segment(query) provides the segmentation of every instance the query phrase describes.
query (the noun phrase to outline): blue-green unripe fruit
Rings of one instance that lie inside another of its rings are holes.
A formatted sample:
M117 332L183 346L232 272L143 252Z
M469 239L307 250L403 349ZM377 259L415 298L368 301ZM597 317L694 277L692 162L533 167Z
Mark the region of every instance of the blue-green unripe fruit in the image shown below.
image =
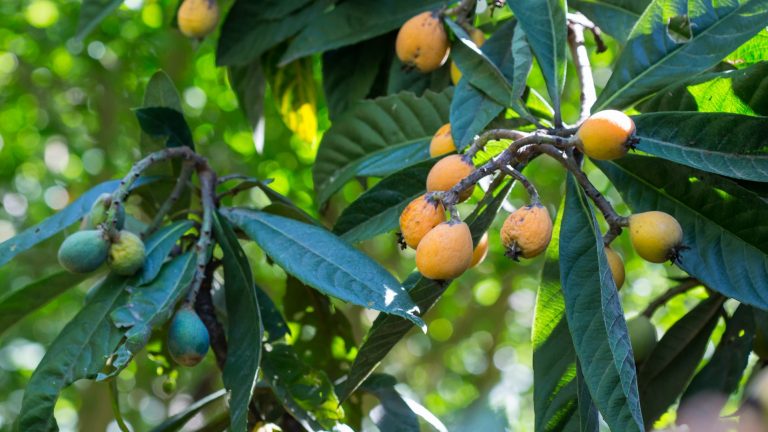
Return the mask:
M207 329L202 321L196 313L190 308L182 307L175 315L171 323L168 334L167 347L174 361L183 366L191 367L197 365L205 356L210 346L209 335Z
M657 337L656 328L645 315L640 315L626 321L628 332L634 355L635 363L641 363L647 360L657 343Z
M125 276L130 276L136 273L144 264L146 256L145 246L142 240L136 235L128 231L122 229L118 234L109 248L108 259L108 264L114 273Z
M58 253L58 259L60 263L64 268L73 273L88 273L94 271L104 263L107 257L107 253L109 248L109 243L101 230L87 230L77 232L67 237L60 246Z
M93 204L88 215L87 214L85 228L87 229L94 229L107 220L108 211L112 202L112 195L108 193L104 193L99 196ZM117 229L119 230L123 228L125 221L125 211L122 205L117 208Z

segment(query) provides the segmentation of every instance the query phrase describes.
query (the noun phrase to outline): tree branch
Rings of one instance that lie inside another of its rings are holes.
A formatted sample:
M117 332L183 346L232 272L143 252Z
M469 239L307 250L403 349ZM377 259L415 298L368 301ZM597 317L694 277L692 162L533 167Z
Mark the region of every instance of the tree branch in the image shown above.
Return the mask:
M579 123L587 119L590 115L592 107L596 101L597 97L588 54L585 44L584 33L585 26L579 22L574 21L570 21L568 28L568 42L572 58L576 67L578 78L581 85L581 90L580 99L581 105Z
M653 300L641 314L649 318L650 318L659 307L665 304L674 297L685 292L702 285L701 282L694 278L687 278L677 285L672 287Z

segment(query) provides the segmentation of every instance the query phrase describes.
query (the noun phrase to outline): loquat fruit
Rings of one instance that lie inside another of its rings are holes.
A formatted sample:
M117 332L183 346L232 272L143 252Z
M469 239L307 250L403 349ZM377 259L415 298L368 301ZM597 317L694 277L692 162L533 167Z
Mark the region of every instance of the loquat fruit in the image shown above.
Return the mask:
M633 120L621 111L613 110L605 110L594 114L582 123L577 132L577 146L582 152L591 158L598 160L610 160L619 158L625 155L631 146L630 139L635 131L635 126Z
M683 233L680 225L674 217L661 211L650 211L631 215L629 221L630 239L634 248L640 257L650 262L657 263L662 263L670 259L674 260L682 246Z
M483 262L487 255L488 249L488 234L486 231L483 235L478 242L477 246L475 246L472 257L472 261L470 265L470 269L478 265Z
M415 68L424 73L436 70L444 63L449 51L449 44L448 37L439 14L435 12L428 11L417 15L405 22L398 32L396 43L396 52L398 57L405 65Z
M657 334L655 326L651 322L649 318L643 315L639 315L626 321L630 340L634 356L635 362L639 364L647 360L657 343Z
M470 230L466 223L448 221L438 225L431 230L423 237L416 250L416 267L422 275L430 279L441 280L453 279L459 276L470 267L473 257L473 245Z
M104 193L99 196L92 206L85 220L85 229L94 229L106 221L108 212L112 202L112 194ZM117 208L117 229L119 230L123 228L125 220L125 210L122 205Z
M219 7L216 0L184 0L178 10L177 18L177 22L179 29L185 36L198 39L202 39L215 30L219 20Z
M450 123L447 123L440 127L434 135L430 143L429 151L432 158L457 151L451 132L451 127Z
M143 266L145 259L145 246L141 238L129 231L123 230L118 232L117 237L110 246L107 261L110 268L117 274L125 276L130 276L136 273Z
M100 229L86 230L76 232L66 238L62 243L58 251L58 261L65 269L73 273L88 273L94 271L104 263L107 258L107 254L109 247L109 242L104 232Z
M439 224L445 221L445 211L442 204L438 202L431 202L426 199L426 194L424 194L409 203L400 215L399 221L401 233L406 244L412 248L416 248L424 236L432 229Z
M210 339L207 329L202 321L194 310L189 307L182 307L175 314L168 331L167 347L171 356L175 362L183 366L191 367L197 365L205 356L209 349Z
M471 163L465 162L462 155L455 154L447 156L436 163L432 168L428 174L426 185L428 192L437 191L446 191L450 189L474 171L475 167ZM464 201L471 196L474 186L471 186L459 194L459 200Z
M610 247L606 246L604 250L609 267L610 267L611 273L617 289L621 288L625 280L625 273L624 264L622 259L619 254L612 250Z
M551 239L553 226L551 218L546 209L540 204L532 204L515 210L506 218L501 230L501 240L507 250L506 255L515 260L520 257L531 258L541 254L547 247Z

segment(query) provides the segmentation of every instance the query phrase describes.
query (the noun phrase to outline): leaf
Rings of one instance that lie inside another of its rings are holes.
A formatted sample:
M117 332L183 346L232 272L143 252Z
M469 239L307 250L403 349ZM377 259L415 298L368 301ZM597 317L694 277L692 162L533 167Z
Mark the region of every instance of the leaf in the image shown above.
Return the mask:
M15 323L44 305L65 291L78 285L92 275L86 274L75 274L63 271L45 277L6 294L0 297L0 334L9 329Z
M146 256L139 280L139 284L144 284L152 281L159 273L166 259L182 235L190 229L194 224L191 220L184 220L172 223L155 232L150 238L145 241L145 250Z
M0 266L6 264L14 257L63 230L79 220L89 212L94 201L103 193L110 193L118 188L121 180L112 180L100 184L87 191L62 210L38 224L22 232L0 244ZM135 182L132 189L154 183L161 178L157 177L142 177Z
M752 346L755 333L755 318L751 307L741 304L726 322L726 329L714 353L707 364L695 375L682 396L680 404L683 408L688 401L694 402L696 395L714 393L725 396L735 392L738 388L747 365ZM722 405L716 410L720 411Z
M264 350L263 366L264 377L274 391L275 395L289 413L308 431L323 430L329 430L345 417L339 400L334 392L333 385L323 371L315 369L301 361L296 355L291 346L279 343L271 346L271 350Z
M264 100L266 89L266 82L260 61L255 60L247 64L231 66L227 69L231 87L237 96L240 107L250 124L252 128L258 131L259 125L263 120L264 114Z
M564 214L559 238L569 239L560 243L560 267L561 281L565 302L565 310L577 357L582 368L585 383L604 420L613 431L644 431L638 394L636 370L626 325L617 290L605 257L602 238L591 208L584 193L577 185L573 177L568 174Z
M652 98L640 104L638 109L643 112L666 111L689 111L729 113L751 115L768 115L768 62L760 62L743 69L703 74L680 83L665 88Z
M305 142L312 143L316 141L318 134L317 93L313 71L313 58L305 58L299 59L278 68L272 62L273 56L271 51L264 62L264 71L277 109L285 125L301 139Z
M379 315L371 327L349 372L347 379L337 384L337 391L342 401L347 399L373 371L384 357L408 332L412 327L410 323L402 318L390 315ZM426 278L416 271L410 274L402 284L419 308L421 316L424 316L448 287L449 281L442 283ZM473 236L473 242L477 242L488 229L493 221L513 184L509 182L501 189L486 206L478 206L466 219Z
M703 301L669 328L640 369L638 383L640 391L643 416L649 428L658 417L678 398L693 375L704 354L707 343L719 317L718 313L724 300L722 296L713 296Z
M369 257L322 228L279 216L245 209L222 209L222 214L251 238L283 269L303 282L324 293L354 304L403 317L420 326L424 325L423 321L415 314L418 310L409 297L406 291L394 277Z
M409 203L425 192L426 178L435 161L430 160L406 168L389 176L364 193L345 209L338 219L333 229L334 233L351 243L369 239L398 227L400 214Z
M77 26L77 33L75 37L76 40L82 40L108 15L118 8L123 2L123 0L83 0L80 10Z
M248 408L256 381L262 356L261 343L264 331L257 296L249 262L229 222L214 212L214 235L223 252L223 265L227 316L229 324L227 331L228 352L223 372L223 379L225 386L231 393L229 406L231 430L234 432L246 430L248 418Z
M395 388L396 382L395 378L389 375L381 374L373 374L361 385L360 389L373 394L379 399L380 404L370 410L369 415L376 426L382 431L420 432L420 428L418 418Z
M150 432L175 432L179 430L190 420L196 415L208 406L219 400L227 394L226 389L221 389L189 405L182 411L167 419L160 424L154 427Z
M315 15L305 28L291 41L287 51L279 62L283 65L302 57L355 43L364 40L383 34L393 29L399 28L406 20L423 11L434 9L444 6L444 0L424 0L416 2L412 0L379 0L374 2L364 1L350 1L337 3L331 8L325 8L322 13Z
M725 58L726 62L740 68L747 67L760 62L768 61L768 30L761 30L758 34L735 50Z
M27 432L58 431L54 413L54 407L62 389L82 378L94 378L105 365L107 357L118 343L122 335L112 324L108 317L111 310L125 299L125 290L129 280L118 276L110 275L99 284L94 295L65 327L47 350L45 355L33 373L26 387L20 412L17 421L18 429Z
M386 94L392 95L406 91L412 93L416 96L423 96L428 90L437 93L441 92L450 86L450 65L447 63L431 73L424 73L408 68L403 68L402 62L394 55L390 63L388 72L384 72L387 81Z
M348 181L358 175L371 175L383 176L422 161L428 159L428 144L437 129L447 122L450 102L450 91L439 93L428 91L421 98L409 93L402 93L359 103L356 108L337 120L325 134L321 142L313 169L313 179L318 203L322 204Z
M188 146L186 147L194 148L191 132L182 113L172 108L160 107L135 108L134 112L143 131L147 134L154 137L167 137L166 146L173 147Z
M678 266L710 288L739 301L768 310L768 232L763 225L754 222L768 218L768 204L750 191L727 179L711 175L652 157L628 156L612 162L597 162L598 166L614 185L633 212L656 210L667 212L678 220L683 228L683 243L690 248L682 251Z
M271 343L284 338L286 334L290 334L290 330L287 325L280 311L266 292L257 285L254 284L262 322L267 334L266 341Z
M685 0L657 0L650 4L632 30L626 45L616 63L613 74L598 98L594 110L598 111L607 108L622 109L667 86L713 67L723 58L761 30L768 19L768 5L761 0L733 0L726 2L715 2L711 0L692 2ZM690 39L683 42L677 42L670 37L668 23L677 17L684 17L689 22L692 33Z
M681 164L722 175L747 180L768 182L768 135L763 133L768 127L768 117L756 117L731 114L675 112L646 114L634 117L640 141L637 147L641 150Z
M568 5L578 10L595 23L601 30L610 35L618 41L623 44L629 36L630 32L642 14L644 10L650 2L650 0L569 0Z
M560 123L560 102L565 80L567 42L566 35L566 14L567 8L565 0L519 0L506 2L512 10L526 35L531 48L537 60L546 81L547 89L555 111L555 123Z

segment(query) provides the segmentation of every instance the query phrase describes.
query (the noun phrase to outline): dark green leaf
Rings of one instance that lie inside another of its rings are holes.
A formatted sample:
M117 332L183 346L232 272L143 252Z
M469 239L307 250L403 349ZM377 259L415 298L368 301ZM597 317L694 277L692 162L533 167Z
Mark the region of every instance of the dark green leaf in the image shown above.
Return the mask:
M291 333L280 311L266 292L257 285L255 285L256 295L258 302L262 322L267 334L266 342L274 342L282 339L285 335Z
M637 375L623 312L616 287L605 257L602 237L589 202L571 174L568 174L565 207L560 236L569 241L560 243L560 266L561 282L565 300L565 310L577 357L582 368L585 383L594 401L610 428L617 431L644 431L637 386Z
M323 203L346 182L358 175L369 176L383 176L429 158L428 144L435 132L447 122L450 103L450 92L436 93L428 91L420 98L408 92L359 103L356 108L340 118L325 134L321 142L313 170L313 178L318 202Z
M667 86L713 67L727 55L760 31L768 20L768 4L761 0L736 0L725 3L709 0L691 3L686 0L653 1L644 12L632 31L625 47L614 68L614 73L599 96L594 108L595 112L608 107L622 109ZM669 22L681 17L690 20L691 39L677 42L670 37Z
M172 108L160 107L135 108L134 112L143 131L150 136L159 137L167 137L166 146L173 147L188 146L186 147L194 148L191 132L182 113Z
M422 327L424 322L415 314L418 310L406 291L394 277L369 257L322 228L279 216L266 213L242 209L223 209L222 214L251 238L283 269L303 282L324 293L354 304L403 317Z
M299 208L294 205L288 205L280 201L270 203L260 210L268 213L286 217L292 219L308 224L322 226L321 223Z
M182 411L167 419L159 425L154 427L150 432L175 432L179 430L192 418L205 408L215 402L219 400L227 394L226 389L221 389L191 404Z
M32 375L26 387L19 416L17 420L18 430L26 432L49 432L58 430L54 414L54 408L61 390L79 379L88 378L93 379L104 367L108 356L118 343L122 335L109 319L110 311L125 300L125 289L129 282L126 278L110 275L95 288L95 294L66 326L47 350L45 355Z
M393 376L382 374L372 374L360 387L361 390L374 394L379 400L381 404L371 409L369 415L376 426L382 431L419 432L420 430L418 418L395 388L396 381Z
M682 225L684 236L684 244L690 248L682 251L678 265L707 286L741 302L768 309L768 231L763 224L754 222L768 219L768 204L750 191L727 179L707 174L656 158L636 156L628 156L616 161L597 163L635 213L654 210L664 211L674 216Z
M82 40L108 15L118 8L123 2L123 0L83 0L80 10L76 39Z
M560 114L560 100L565 81L567 43L566 30L567 32L566 17L567 6L565 0L518 0L507 2L508 6L512 9L526 35L531 48L543 73L552 104L555 110L555 122L559 124Z
M214 217L214 231L216 240L223 252L224 282L227 314L229 325L227 329L228 352L223 374L223 380L226 388L231 391L230 404L230 421L232 431L245 431L248 418L248 408L257 378L262 355L261 343L264 331L257 296L249 262L245 253L239 243L233 229L227 220L215 212Z
M724 298L720 296L713 296L703 301L679 320L666 332L639 371L638 384L640 391L643 416L649 428L657 418L663 414L671 404L675 402L685 388L703 357L710 336L719 318L719 314Z
M6 264L14 257L63 230L80 219L89 212L94 201L103 193L110 193L118 188L121 180L112 180L100 184L89 190L62 210L38 224L22 232L0 244L0 266ZM138 187L156 182L159 177L142 177L134 184L133 189Z
M569 0L568 5L575 8L595 23L603 31L613 37L621 43L625 42L629 36L631 30L642 14L650 0Z
M428 90L435 92L440 92L450 86L450 71L448 63L430 73L422 73L417 70L409 68L404 68L402 63L397 57L393 57L390 63L389 70L386 74L387 80L386 94L392 95L407 91L417 96L422 96Z
M425 192L427 174L436 161L430 160L419 164L408 167L389 176L367 191L345 209L335 224L333 231L347 241L353 243L368 239L398 227L400 214L407 204Z
M173 223L164 227L153 234L150 238L145 241L145 246L146 258L139 279L139 284L144 284L152 281L159 273L166 259L182 235L194 225L193 221L186 220Z
M237 97L239 105L249 122L252 128L258 130L259 125L263 118L263 107L266 88L266 84L260 61L254 60L245 65L231 66L228 69L231 86Z

